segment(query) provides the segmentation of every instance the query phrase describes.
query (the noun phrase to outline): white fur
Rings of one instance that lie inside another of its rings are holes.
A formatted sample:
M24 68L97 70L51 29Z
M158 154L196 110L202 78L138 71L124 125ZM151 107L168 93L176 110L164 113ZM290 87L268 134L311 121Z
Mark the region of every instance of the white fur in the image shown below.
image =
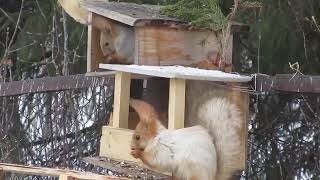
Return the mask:
M164 171L172 171L177 178L185 180L191 179L192 177L203 180L213 180L215 177L217 165L216 151L211 138L206 129L200 126L195 126L193 127L175 130L170 130L164 129L160 131L156 137L149 142L144 151L152 154L153 160L152 165L159 167Z
M239 157L240 149L240 140L237 134L241 126L241 120L240 111L235 104L230 103L226 98L212 98L199 107L198 116L201 125L208 129L210 134L213 138L216 149L218 156L218 165L217 180L223 180L228 179L233 171L238 170L234 165Z

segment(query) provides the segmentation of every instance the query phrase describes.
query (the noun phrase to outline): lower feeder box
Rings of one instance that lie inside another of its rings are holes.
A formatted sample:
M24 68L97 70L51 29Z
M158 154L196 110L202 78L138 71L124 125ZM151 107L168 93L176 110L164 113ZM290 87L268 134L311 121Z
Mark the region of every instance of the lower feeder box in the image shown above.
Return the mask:
M137 162L142 166L142 162L134 158L130 155L130 144L133 131L138 122L138 118L136 112L129 112L130 84L132 77L138 77L145 80L144 93L141 98L154 106L161 116L160 118L169 129L175 129L187 127L195 125L195 120L197 117L197 107L208 98L215 97L223 97L228 99L239 107L241 111L241 126L240 130L237 134L241 143L239 147L241 153L237 155L238 160L236 166L241 170L245 170L246 160L247 136L247 131L249 104L248 100L247 84L251 79L251 77L217 71L197 69L193 68L178 66L156 66L124 65L100 64L100 68L102 69L115 71L114 106L113 116L108 126L103 126L100 150L100 156L108 157L113 159Z

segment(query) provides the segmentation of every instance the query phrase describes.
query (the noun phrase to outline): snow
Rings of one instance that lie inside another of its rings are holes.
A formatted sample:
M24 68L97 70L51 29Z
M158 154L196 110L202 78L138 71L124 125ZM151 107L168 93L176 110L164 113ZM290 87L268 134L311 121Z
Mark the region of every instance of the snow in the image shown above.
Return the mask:
M100 64L99 68L105 69L119 71L145 75L162 77L169 78L177 78L197 80L217 81L228 82L246 82L251 81L252 77L248 76L238 75L240 74L226 73L221 71L215 70L207 70L188 67L180 66L157 66L135 65L125 65L105 64Z

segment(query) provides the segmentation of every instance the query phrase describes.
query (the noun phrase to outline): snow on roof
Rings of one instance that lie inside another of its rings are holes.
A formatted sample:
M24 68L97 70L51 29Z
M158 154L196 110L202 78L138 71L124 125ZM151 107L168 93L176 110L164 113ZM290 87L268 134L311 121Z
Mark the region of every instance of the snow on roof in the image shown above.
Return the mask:
M207 70L188 67L180 66L157 66L135 65L125 65L105 64L101 64L98 66L102 69L106 69L110 70L126 72L131 73L152 76L168 78L177 78L195 80L215 81L220 82L247 82L251 81L252 77L248 76L238 75L240 74L226 73L221 71L215 70Z

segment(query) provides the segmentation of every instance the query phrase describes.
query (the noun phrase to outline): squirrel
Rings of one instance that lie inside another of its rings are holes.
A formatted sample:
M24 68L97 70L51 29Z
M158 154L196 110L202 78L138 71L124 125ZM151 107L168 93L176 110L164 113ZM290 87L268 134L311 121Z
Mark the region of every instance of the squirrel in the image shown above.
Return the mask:
M131 142L131 155L135 158L139 158L143 163L151 168L163 171L172 172L175 178L182 180L226 180L231 178L233 173L239 169L233 166L234 162L237 161L238 149L240 142L236 137L237 130L241 128L240 111L237 106L225 98L214 97L207 100L198 109L198 125L181 129L169 130L164 127L159 120L158 114L151 105L143 101L130 98L129 105L138 113L140 120L133 134Z
M68 14L76 21L82 24L88 25L88 16L89 12L86 10L80 7L80 0L58 0L58 2L61 6L67 13Z
M106 63L117 64L130 64L134 63L134 49L133 47L135 42L134 39L134 30L128 26L120 24L116 24L116 22L98 15L96 15L92 22L88 21L89 12L85 9L80 6L80 0L58 0L58 2L68 15L72 17L76 22L86 25L91 25L100 31L100 47L105 59Z
M140 120L135 130L131 143L131 149L132 147L131 155L142 160L142 162L151 168L172 172L176 178L188 180L210 180L214 179L216 170L216 151L211 137L206 129L200 126L195 126L188 128L173 130L169 130L164 127L159 120L158 114L151 105L143 101L134 99L130 99L129 105L138 113Z

